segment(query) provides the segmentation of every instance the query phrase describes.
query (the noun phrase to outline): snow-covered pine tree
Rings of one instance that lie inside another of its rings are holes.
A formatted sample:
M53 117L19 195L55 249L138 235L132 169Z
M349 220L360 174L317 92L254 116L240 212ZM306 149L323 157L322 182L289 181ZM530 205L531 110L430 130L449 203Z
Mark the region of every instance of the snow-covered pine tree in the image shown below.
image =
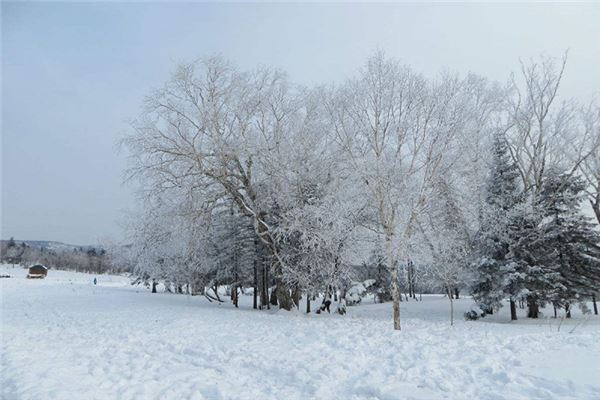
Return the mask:
M386 265L385 254L380 242L377 242L370 255L368 264L373 271L373 275L375 279L375 283L371 287L375 294L376 301L380 303L391 301L391 294L390 289L391 277L388 269Z
M564 308L568 318L570 304L587 299L595 292L600 285L600 234L594 230L591 220L580 212L580 205L584 200L586 185L580 178L567 174L561 174L551 170L547 175L544 182L536 204L541 219L538 228L540 232L539 239L536 243L538 258L543 265L542 269L547 275L555 278L547 284L548 290L544 295L544 299L553 303L556 308Z
M514 235L514 222L523 202L523 196L519 181L518 169L511 159L505 137L501 134L497 134L493 141L491 170L485 190L485 206L482 211L480 228L474 243L476 258L473 264L474 270L474 276L471 290L474 298L485 312L491 313L502 306L501 300L508 296L511 297L511 319L517 319L514 298L518 291L515 279L518 275L515 270L516 263L506 260Z
M539 247L538 243L542 241L542 236L539 227L540 215L529 207L525 212L515 218L514 231L514 241L510 247L510 253L506 256L509 261L507 266L518 279L518 284L515 283L516 297L527 301L528 312L527 317L532 318L538 318L540 308L547 299L547 294L552 291L554 283L558 278L557 274L547 269L540 258Z

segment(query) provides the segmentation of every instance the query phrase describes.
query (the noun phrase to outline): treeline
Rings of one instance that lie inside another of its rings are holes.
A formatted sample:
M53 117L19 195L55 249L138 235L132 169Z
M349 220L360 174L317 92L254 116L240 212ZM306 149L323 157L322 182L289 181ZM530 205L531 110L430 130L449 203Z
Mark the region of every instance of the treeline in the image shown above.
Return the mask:
M504 85L474 74L463 76L446 72L433 79L377 52L355 76L339 84L309 88L294 86L282 71L266 68L243 72L218 56L180 66L164 86L147 97L141 114L123 143L131 156L130 178L140 181L140 212L131 216L129 230L131 246L115 254L121 265L127 265L142 281L155 286L160 282L171 291L201 293L218 300L218 285L228 285L235 304L242 289L255 287L255 307L274 305L288 310L321 292L336 297L342 313L350 290L353 295L370 285L380 299L393 301L394 328L400 329L400 301L426 290L443 291L451 301L462 291L472 293L487 313L497 310L504 300L526 303L533 319L547 302L568 312L573 304L588 301L600 286L600 262L597 229L600 218L600 109L597 103L582 105L574 99L560 99L559 90L567 62L546 58L521 64L521 72ZM598 220L593 222L580 211L583 204L590 204Z
M36 264L42 264L49 268L54 269L103 274L104 273L117 273L126 272L126 268L113 263L105 249L92 247L74 247L70 250L66 249L57 250L49 249L44 247L32 246L24 242L18 243L12 237L10 240L4 241L0 244L1 263L20 265L27 267Z

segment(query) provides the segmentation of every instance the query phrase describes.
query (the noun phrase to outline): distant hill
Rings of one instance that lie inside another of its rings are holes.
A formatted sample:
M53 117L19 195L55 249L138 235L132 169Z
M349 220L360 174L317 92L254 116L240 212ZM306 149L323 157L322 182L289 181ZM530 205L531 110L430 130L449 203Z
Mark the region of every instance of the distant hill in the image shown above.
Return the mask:
M93 248L97 248L100 246L82 245L77 245L69 244L61 242L53 241L26 240L21 240L15 239L16 244L20 245L24 242L28 247L47 250L59 253L67 251L71 251L75 249L80 249L87 250ZM0 243L4 244L8 242L8 240L1 240Z

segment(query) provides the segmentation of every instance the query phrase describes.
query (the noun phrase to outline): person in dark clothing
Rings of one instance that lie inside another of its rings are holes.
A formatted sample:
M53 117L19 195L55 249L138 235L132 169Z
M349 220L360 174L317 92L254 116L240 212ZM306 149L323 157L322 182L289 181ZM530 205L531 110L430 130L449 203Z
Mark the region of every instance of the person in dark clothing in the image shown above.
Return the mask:
M329 314L330 312L330 306L332 302L331 300L331 296L328 291L325 295L323 303L323 311L325 311L326 310Z
M94 285L98 284L97 283L97 279L95 277L93 281Z
M318 309L316 313L319 314L322 312L327 311L329 314L330 312L331 298L331 296L328 290L325 294L321 307Z

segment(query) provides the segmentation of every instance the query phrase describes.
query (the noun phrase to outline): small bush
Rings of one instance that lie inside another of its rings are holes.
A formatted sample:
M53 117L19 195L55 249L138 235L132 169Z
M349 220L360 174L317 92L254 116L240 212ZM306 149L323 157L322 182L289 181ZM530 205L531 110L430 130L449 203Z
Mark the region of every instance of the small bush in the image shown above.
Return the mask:
M469 311L464 313L464 316L465 320L470 321L479 320L477 319L482 318L485 316L485 312L484 312L478 307L474 307Z

